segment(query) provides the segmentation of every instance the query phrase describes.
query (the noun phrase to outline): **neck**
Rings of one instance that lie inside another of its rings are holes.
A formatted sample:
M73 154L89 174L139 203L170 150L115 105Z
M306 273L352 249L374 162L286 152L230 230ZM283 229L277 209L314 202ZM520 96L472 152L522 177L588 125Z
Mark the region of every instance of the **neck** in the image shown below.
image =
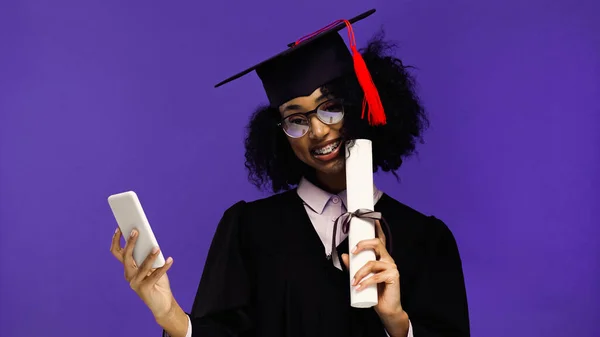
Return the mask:
M316 184L321 188L330 193L338 194L346 189L346 179L345 170L335 174L328 174L320 172L316 172Z

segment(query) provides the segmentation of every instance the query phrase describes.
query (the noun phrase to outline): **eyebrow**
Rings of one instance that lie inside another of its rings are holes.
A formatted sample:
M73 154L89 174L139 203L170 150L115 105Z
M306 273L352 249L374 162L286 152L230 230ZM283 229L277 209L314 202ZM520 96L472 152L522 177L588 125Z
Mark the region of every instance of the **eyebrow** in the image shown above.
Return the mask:
M282 111L285 112L289 110L298 110L302 108L301 106L296 104L293 104L288 106ZM328 97L324 94L321 94L316 100L315 98L315 103L319 103L327 98Z

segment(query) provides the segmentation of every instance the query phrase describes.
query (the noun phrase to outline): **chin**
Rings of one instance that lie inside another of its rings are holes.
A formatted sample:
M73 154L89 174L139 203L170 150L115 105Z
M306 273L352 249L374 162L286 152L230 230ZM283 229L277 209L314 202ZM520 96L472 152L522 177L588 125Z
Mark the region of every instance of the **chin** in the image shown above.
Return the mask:
M329 162L325 163L313 162L313 165L311 165L315 170L322 173L326 175L335 175L343 173L345 168L345 164L344 157L340 155L340 156Z

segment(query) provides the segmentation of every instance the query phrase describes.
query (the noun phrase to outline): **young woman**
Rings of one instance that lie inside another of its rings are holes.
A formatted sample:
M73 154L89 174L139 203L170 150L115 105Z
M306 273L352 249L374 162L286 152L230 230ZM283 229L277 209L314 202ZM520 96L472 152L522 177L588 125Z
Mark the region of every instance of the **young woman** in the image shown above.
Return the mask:
M149 268L157 254L153 254L140 266L135 265L131 254L137 238L135 230L128 238L124 248L120 247L121 232L117 231L112 239L112 252L124 265L126 279L152 312L158 324L172 337L247 336L273 337L278 336L357 336L426 337L470 335L467 301L460 256L452 233L441 220L421 213L401 203L374 187L375 210L384 216L376 221L377 239L362 241L355 247L348 247L347 229L337 220L346 210L345 146L352 146L352 139L364 138L372 140L374 168L396 174L404 158L413 153L427 121L406 68L398 58L387 54L388 46L379 35L361 53L355 52L351 24L372 14L372 10L347 21L337 22L294 44L284 52L223 82L218 86L256 69L270 102L253 113L245 142L246 164L251 181L258 187L270 187L275 195L251 202L240 201L225 211L213 239L193 307L189 315L180 307L171 292L167 275L173 259L157 271ZM374 308L358 309L350 306L350 283L359 289L378 284L378 303ZM352 277L348 274L349 255L365 250L374 250L377 260L368 263ZM350 51L337 31L348 27L351 42Z

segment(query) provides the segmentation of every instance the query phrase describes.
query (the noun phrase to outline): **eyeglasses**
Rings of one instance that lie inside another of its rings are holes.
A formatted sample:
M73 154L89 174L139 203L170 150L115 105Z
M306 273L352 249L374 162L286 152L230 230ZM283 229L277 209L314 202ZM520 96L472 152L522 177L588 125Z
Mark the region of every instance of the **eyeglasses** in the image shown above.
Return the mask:
M344 118L344 107L343 100L339 99L332 99L319 104L316 109L307 112L295 113L286 117L278 124L289 137L294 138L299 138L305 135L310 129L310 124L309 115L316 113L318 119L325 124L330 125L338 123Z

